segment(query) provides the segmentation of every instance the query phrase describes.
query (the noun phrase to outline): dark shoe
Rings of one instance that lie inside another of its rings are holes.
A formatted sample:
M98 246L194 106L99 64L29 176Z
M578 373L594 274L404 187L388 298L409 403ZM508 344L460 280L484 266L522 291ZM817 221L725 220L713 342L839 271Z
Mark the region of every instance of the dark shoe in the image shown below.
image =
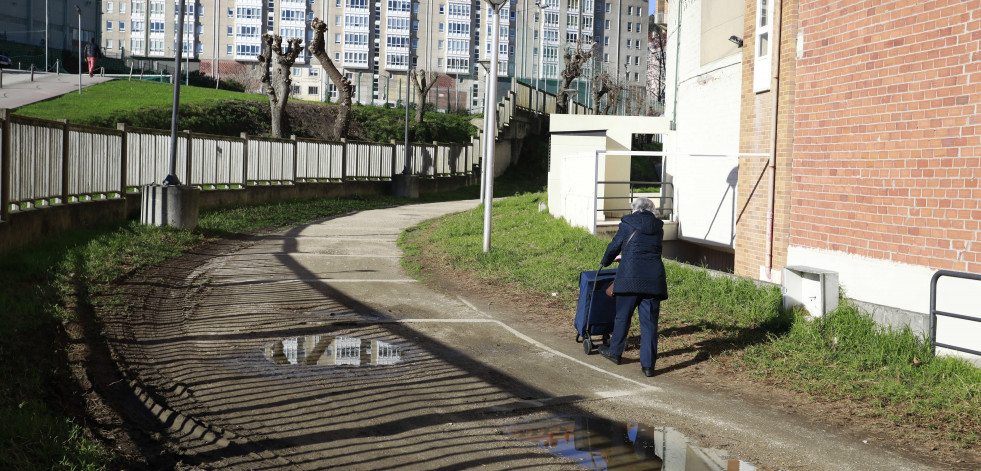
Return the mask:
M655 374L655 369L652 367L648 368L646 367L642 367L641 369L643 374L647 377L653 377Z
M598 348L598 353L612 362L617 365L621 365L621 355L617 355L610 352L609 347L601 344Z

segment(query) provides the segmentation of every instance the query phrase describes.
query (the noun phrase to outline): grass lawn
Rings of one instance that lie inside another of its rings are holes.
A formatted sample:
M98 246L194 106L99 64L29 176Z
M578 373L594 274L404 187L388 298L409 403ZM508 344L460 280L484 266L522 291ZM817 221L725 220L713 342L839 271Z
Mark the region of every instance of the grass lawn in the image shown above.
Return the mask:
M677 364L681 354L693 356L692 362L714 359L720 367L754 376L767 383L806 393L815 401L844 401L864 414L938 434L960 447L978 446L981 427L981 370L951 357L933 357L922 338L908 331L884 330L843 299L838 310L813 322L783 311L779 287L758 286L749 280L709 274L706 270L670 262L666 263L670 298L662 304L660 351L676 353L664 360L670 369L684 369L686 363ZM559 322L568 322L571 329L580 271L595 270L608 242L538 210L538 204L546 200L545 193L528 193L494 203L492 246L491 254L482 254L483 208L479 208L428 222L404 232L400 242L407 253L404 266L418 272L422 256L435 263L469 272L501 290L517 283L533 297L556 293L566 308Z
M15 113L27 116L51 120L66 119L70 122L87 124L100 121L107 116L153 107L171 106L173 95L173 85L139 80L116 80L83 89L82 94L69 93L54 99L24 106L16 109ZM268 101L268 96L197 87L181 86L181 105L203 105L229 99L252 101Z

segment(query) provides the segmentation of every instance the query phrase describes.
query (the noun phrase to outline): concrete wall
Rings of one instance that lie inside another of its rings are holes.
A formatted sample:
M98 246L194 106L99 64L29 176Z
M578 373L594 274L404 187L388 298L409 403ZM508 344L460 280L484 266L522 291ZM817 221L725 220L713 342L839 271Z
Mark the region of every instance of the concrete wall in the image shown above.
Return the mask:
M669 132L669 124L666 118L657 117L590 116L586 118L574 115L551 115L550 120L550 161L548 191L550 212L553 216L565 218L570 224L591 230L596 209L628 207L627 199L600 199L594 208L594 199L597 181L628 181L630 177L630 156L601 155L597 166L596 151L630 151L633 134L663 134ZM599 197L626 197L630 194L626 185L599 185ZM607 214L597 214L598 218L618 219L622 212L607 212Z
M689 157L668 157L667 170L674 178L675 206L681 240L732 251L734 235L735 168L738 164L740 117L740 97L742 70L740 50L732 45L702 45L703 41L721 40L722 36L743 35L741 23L729 34L706 34L702 25L704 4L701 0L669 3L666 18L668 27L667 56L666 116L675 121L675 131L664 137L664 151L685 154L730 154L729 158ZM702 49L717 54L721 47L732 52L719 59L702 64ZM732 25L732 21L719 21L723 25ZM679 5L681 9L680 26L678 20Z
M0 222L0 255L37 241L42 238L52 236L69 230L115 223L137 218L140 210L140 193L129 193L126 197L55 205L11 213L8 221ZM200 197L200 210L268 203L298 199L308 199L362 195L385 195L391 193L391 182L385 181L370 182L300 183L289 185L250 186L244 189L226 190L202 190ZM477 176L458 176L433 179L420 179L420 193L452 190L475 184Z

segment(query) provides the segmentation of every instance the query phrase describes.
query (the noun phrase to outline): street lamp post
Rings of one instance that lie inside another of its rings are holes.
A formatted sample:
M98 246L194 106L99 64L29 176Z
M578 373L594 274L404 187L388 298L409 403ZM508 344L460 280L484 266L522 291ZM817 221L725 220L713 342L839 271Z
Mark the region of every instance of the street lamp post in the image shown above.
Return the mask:
M174 80L171 128L170 171L169 175L164 179L164 185L181 185L180 179L176 176L177 148L178 139L177 134L180 93L180 84L179 79L184 38L183 39L185 0L179 0L179 19L177 23L177 37L180 41L180 44L175 45Z
M545 6L541 0L536 0L535 3L539 10L539 15L540 33L539 37L540 41L538 58L539 58L537 83L538 82L536 97L536 108L538 108L538 101L541 94L541 85L543 73L544 40L544 20L545 22L544 12ZM539 111L545 111L543 109Z
M489 70L487 76L487 99L485 107L485 121L490 132L486 135L485 170L484 212L483 253L490 253L493 191L494 162L496 125L496 107L498 72L500 24L500 11L507 0L488 0L492 10L491 53Z
M81 96L82 86L82 58L83 52L82 48L83 44L82 41L81 18L82 13L80 8L76 3L75 7L77 12L78 20L78 44L79 48L78 50L79 54L78 65L78 73L79 87L78 92Z

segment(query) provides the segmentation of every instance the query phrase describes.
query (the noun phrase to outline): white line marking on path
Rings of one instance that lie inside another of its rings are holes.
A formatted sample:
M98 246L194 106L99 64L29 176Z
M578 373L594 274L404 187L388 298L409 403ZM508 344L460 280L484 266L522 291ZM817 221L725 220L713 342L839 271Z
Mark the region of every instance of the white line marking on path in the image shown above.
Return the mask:
M513 335L539 348L555 355L566 359L596 371L636 385L648 390L656 392L663 392L662 388L643 383L612 372L580 360L556 350L524 334L496 319L492 319L471 318L469 319L408 319L392 320L362 321L366 324L397 323L411 324L412 323L486 323L495 324L509 332ZM609 394L623 395L619 392L606 392L602 394L611 395Z

